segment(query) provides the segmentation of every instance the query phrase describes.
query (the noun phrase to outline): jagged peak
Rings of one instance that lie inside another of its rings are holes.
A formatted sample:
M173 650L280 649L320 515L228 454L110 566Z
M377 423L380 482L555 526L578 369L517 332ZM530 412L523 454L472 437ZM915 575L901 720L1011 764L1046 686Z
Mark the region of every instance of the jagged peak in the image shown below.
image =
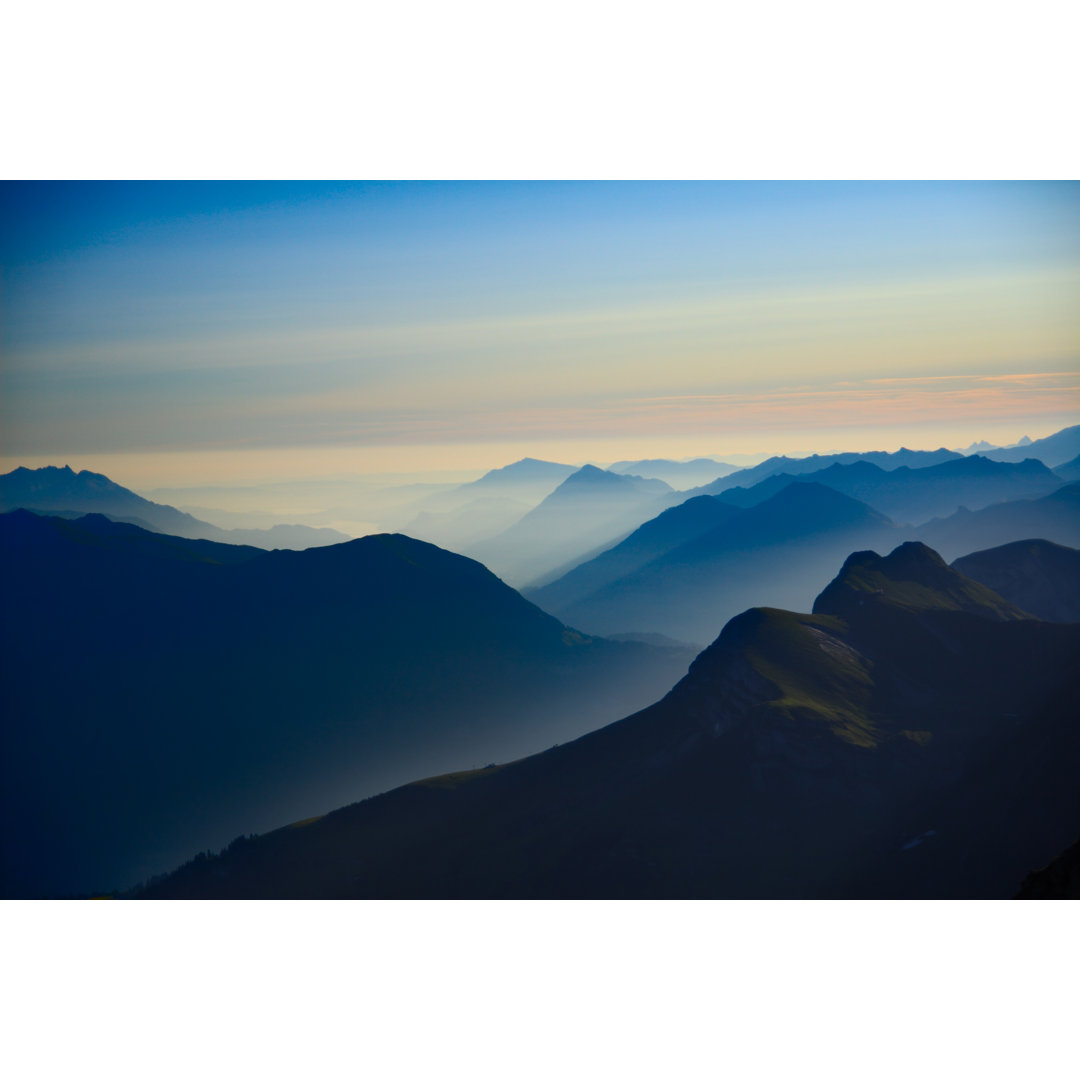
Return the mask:
M591 464L586 464L566 478L561 486L574 486L581 484L603 483L613 485L629 486L632 482L633 478L626 475L613 473Z

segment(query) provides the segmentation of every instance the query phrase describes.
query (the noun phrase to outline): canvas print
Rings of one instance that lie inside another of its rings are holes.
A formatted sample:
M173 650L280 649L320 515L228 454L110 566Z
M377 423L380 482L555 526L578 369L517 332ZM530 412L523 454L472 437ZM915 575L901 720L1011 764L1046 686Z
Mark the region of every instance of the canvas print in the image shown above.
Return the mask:
M11 899L1077 899L1080 895L1080 188L1078 183L566 182L7 182L0 185L3 320L0 326L0 634L0 896Z

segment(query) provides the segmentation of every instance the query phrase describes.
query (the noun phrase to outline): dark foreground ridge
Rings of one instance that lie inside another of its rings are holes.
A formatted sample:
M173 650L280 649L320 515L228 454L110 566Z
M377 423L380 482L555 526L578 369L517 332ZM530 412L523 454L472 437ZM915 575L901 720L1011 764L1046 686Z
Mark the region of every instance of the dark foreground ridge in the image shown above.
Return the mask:
M546 615L476 562L402 535L385 534L301 552L261 550L163 535L94 515L71 521L16 511L0 516L0 562L7 574L0 608L0 662L6 716L0 728L0 896L43 897L123 888L170 868L200 848L221 846L240 831L260 831L388 789L424 773L478 765L496 756L522 756L600 726L655 699L686 671L694 651L588 638Z
M1013 895L1031 868L1044 865L1073 840L1080 824L1080 726L1074 709L1080 684L1080 626L1044 623L949 567L929 547L911 542L884 558L868 551L851 557L808 615L759 607L734 618L662 702L576 741L508 765L426 779L318 818L235 844L220 856L202 857L136 894L142 897L541 898L872 898L1003 898Z

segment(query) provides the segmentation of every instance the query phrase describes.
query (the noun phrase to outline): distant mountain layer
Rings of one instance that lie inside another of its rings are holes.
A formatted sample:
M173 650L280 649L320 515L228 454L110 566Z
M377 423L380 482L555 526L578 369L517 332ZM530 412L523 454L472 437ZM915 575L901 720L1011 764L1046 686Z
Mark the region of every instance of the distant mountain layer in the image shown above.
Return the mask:
M715 628L754 602L795 607L811 604L818 584L853 547L892 546L901 537L895 525L866 505L819 484L798 482L790 484L758 506L743 510L727 506L722 499L697 498L671 510L642 526L624 542L528 595L546 610L591 633L657 632L679 640L706 642L714 636Z
M1075 483L1080 481L1080 455L1069 461L1055 467L1053 471L1060 477L1069 483Z
M0 512L21 508L48 513L68 512L72 514L99 513L115 520L175 536L212 540L223 543L248 544L263 548L285 548L300 549L339 543L351 538L335 530L298 525L280 524L268 529L222 529L169 506L152 502L115 483L105 476L85 470L76 473L67 466L60 468L50 466L33 470L20 467L0 477Z
M635 461L620 461L608 466L608 471L621 474L629 474L662 480L678 491L698 485L702 485L738 470L736 466L706 458L699 458L690 461L680 462L664 459L647 459Z
M136 895L148 898L266 897L441 898L1004 898L1013 895L1032 867L1043 866L1074 839L1080 826L1080 720L1074 707L1080 684L1080 626L1042 623L948 566L928 547L908 542L884 558L865 551L851 556L808 614L756 607L734 618L673 690L658 704L576 741L506 766L430 778L293 827L236 843L220 855L199 858Z
M403 519L400 530L408 535L434 543L459 553L468 554L473 547L511 527L577 470L574 466L527 458L509 465L489 471L477 480L426 496L413 504L413 516Z
M984 584L1019 607L1041 619L1058 622L1080 622L1080 551L1039 539L1031 539L971 554L953 561L953 568L968 577Z
M861 500L897 522L916 525L936 517L948 516L962 507L975 511L993 503L1011 499L1040 497L1062 486L1062 479L1040 462L1033 459L1017 463L995 462L979 455L914 469L904 466L887 471L867 461L832 465L819 471L802 475L800 479L816 482ZM756 505L797 478L781 472L769 477L752 487L729 489L722 493L723 500L742 506Z
M733 472L701 488L692 490L692 494L720 494L732 487L750 487L775 474L785 473L790 476L801 476L819 471L833 465L849 465L858 462L869 462L886 471L905 466L915 469L927 467L962 458L960 454L943 448L933 451L914 451L903 448L895 452L872 451L868 452L848 452L829 455L812 455L804 458L772 457L757 465Z
M537 506L504 532L469 547L467 553L513 584L526 584L583 559L594 549L613 543L664 508L673 492L663 481L618 474L587 465L568 477Z
M519 485L524 483L550 486L551 490L577 470L575 466L552 462L526 457L512 464L489 471L478 479L462 486L467 489L477 490Z
M36 896L109 889L165 869L197 850L392 787L420 773L481 764L493 756L514 757L566 740L656 699L685 671L693 651L597 640L568 629L511 590L479 564L401 535L382 535L302 552L273 551L170 537L91 515L72 521L17 511L0 516L0 550L6 589L0 612L0 674L4 687L4 722L0 731L0 810L4 823L0 896Z
M629 537L585 563L577 566L555 581L541 588L526 591L527 596L546 610L563 609L684 544L716 529L740 515L740 509L712 496L699 496L664 511L635 530Z
M1038 459L1050 468L1054 469L1076 457L1080 452L1080 425L1074 425L1045 438L1028 442L1024 445L987 451L986 456L995 461L1018 462L1030 458Z
M928 522L917 530L918 537L950 560L980 550L1030 538L1041 538L1069 547L1080 547L1080 483L1062 487L1043 498L1017 500L991 505L977 511L960 510L949 517Z

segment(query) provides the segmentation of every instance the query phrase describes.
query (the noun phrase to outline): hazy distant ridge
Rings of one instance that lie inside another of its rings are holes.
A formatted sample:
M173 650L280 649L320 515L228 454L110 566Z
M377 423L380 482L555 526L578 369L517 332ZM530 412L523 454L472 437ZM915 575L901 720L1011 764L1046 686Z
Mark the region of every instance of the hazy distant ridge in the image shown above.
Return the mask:
M224 529L200 520L171 506L150 501L115 483L105 476L85 469L76 474L68 465L61 468L49 466L33 470L20 467L0 477L0 512L20 508L46 512L67 511L79 513L101 513L116 521L126 522L174 536L211 540L222 543L248 544L264 548L304 548L339 543L351 538L335 530L298 525L280 524L267 529Z

